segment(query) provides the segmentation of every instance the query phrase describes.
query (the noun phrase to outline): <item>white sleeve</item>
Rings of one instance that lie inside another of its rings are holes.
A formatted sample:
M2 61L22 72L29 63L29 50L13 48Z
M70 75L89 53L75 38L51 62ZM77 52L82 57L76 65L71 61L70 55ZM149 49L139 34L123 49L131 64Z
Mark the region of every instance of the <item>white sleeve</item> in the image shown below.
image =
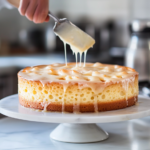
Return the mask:
M6 0L0 0L0 9L4 7L9 8L7 9L12 9L14 7Z

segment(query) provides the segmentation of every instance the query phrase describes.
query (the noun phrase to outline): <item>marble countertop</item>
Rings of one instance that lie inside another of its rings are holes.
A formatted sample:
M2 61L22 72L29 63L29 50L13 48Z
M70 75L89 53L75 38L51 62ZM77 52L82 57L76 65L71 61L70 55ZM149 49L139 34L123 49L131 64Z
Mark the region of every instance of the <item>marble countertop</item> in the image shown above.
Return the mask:
M129 121L114 123L109 123L99 124L99 125L110 134L109 139L106 140L101 142L85 144L75 144L59 142L50 139L49 136L50 132L59 124L49 123L41 123L28 121L24 121L10 118L6 117L7 118L0 119L0 150L93 150L128 150L149 150L150 148L150 117L148 117L141 119L137 119Z

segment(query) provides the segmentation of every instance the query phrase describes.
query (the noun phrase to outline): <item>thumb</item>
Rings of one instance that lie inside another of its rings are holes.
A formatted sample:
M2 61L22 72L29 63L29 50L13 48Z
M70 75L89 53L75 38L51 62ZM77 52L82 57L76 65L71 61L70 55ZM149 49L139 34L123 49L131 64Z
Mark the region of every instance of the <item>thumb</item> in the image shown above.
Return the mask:
M51 19L50 18L48 15L45 20L45 22L47 22Z

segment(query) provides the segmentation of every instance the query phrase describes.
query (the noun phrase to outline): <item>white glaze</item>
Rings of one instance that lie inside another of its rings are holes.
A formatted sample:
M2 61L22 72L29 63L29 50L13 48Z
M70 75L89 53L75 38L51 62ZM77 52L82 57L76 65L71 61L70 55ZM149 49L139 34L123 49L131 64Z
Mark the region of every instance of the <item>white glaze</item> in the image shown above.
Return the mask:
M58 26L57 27L57 31L55 28L55 34L61 39L64 44L65 56L65 61L67 66L66 48L66 44L69 44L72 51L75 56L76 62L76 66L77 68L78 54L79 52L80 58L79 56L80 62L80 66L81 68L82 57L83 51L85 55L84 60L84 65L85 67L86 54L87 50L92 47L93 47L94 43L95 45L95 40L90 36L86 33L84 32L79 28L70 22L68 21L63 23Z
M38 66L30 67L24 69L19 72L19 76L25 79L33 81L40 81L44 87L46 83L50 83L55 82L62 84L64 89L64 94L69 85L78 84L78 89L82 89L86 87L90 87L95 94L94 99L94 104L95 112L99 111L98 110L97 99L97 95L103 91L106 87L112 84L121 83L122 83L122 87L124 88L126 95L127 107L128 105L128 100L127 93L129 84L133 85L134 87L135 76L139 74L133 69L125 67L115 65L109 65L98 63L87 63L85 67L82 67L84 64L81 63L75 66L75 63L68 63L67 66L64 64L55 64ZM74 103L73 110L74 110L78 111L75 113L79 113L80 96L76 102L74 99ZM62 100L62 110L65 110L64 105L64 97ZM48 104L47 103L45 107L44 105L44 110L46 110Z
M86 64L86 62L87 50L85 51L84 52L84 68Z
M61 40L66 43L69 44L73 52L74 53L80 52L78 53L80 53L85 51L91 47L95 44L95 40L90 36L86 33L84 32L76 26L70 22L65 22L63 23L57 27L57 30L55 30L55 34L60 37Z
M56 64L46 65L36 66L32 67L28 67L24 69L19 72L19 76L23 77L24 79L36 81L37 80L43 82L44 85L47 82L63 82L61 83L68 82L76 82L80 83L85 82L86 84L97 83L105 83L103 84L110 82L116 83L121 81L122 82L126 82L128 79L128 82L133 83L134 83L135 74L136 75L138 75L138 73L133 69L127 67L119 66L120 70L113 65L110 65L98 63L87 63L85 67L81 67L85 64L78 65L76 68L75 63L68 63L67 66L65 64L61 64L55 63ZM124 87L125 89L127 88L125 87Z
M64 47L65 59L65 63L67 67L67 54L66 43L64 43Z

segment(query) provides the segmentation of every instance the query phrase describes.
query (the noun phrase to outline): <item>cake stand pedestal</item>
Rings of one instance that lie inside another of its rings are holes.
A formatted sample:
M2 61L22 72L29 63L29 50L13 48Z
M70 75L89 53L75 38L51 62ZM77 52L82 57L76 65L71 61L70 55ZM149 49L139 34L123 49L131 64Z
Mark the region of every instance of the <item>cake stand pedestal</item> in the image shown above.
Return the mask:
M83 143L96 142L104 140L108 138L108 133L106 132L95 124L71 124L63 123L59 125L51 132L50 137L55 140L64 142L79 143Z
M24 120L41 122L56 123L62 123L56 127L50 134L50 137L55 140L64 142L79 143L83 143L96 142L104 140L108 138L108 133L103 130L95 124L93 123L99 123L116 122L123 121L140 118L145 117L150 115L150 99L145 97L139 96L138 103L134 106L124 109L117 110L97 113L86 113L76 114L66 113L48 112L40 111L32 109L26 108L20 105L18 100L18 96L17 94L5 98L0 101L0 112L5 115L11 117Z

